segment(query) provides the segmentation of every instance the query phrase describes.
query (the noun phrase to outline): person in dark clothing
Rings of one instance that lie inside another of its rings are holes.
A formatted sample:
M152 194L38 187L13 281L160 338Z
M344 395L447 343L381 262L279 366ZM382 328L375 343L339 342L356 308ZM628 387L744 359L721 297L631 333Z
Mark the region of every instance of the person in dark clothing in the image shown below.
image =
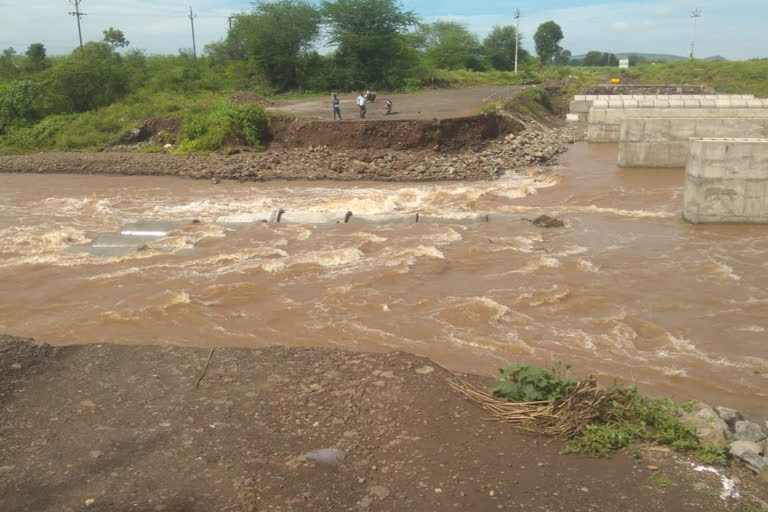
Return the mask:
M335 93L332 96L332 100L333 116L335 121L337 117L337 115L339 120L343 120L342 119L340 108L340 101Z

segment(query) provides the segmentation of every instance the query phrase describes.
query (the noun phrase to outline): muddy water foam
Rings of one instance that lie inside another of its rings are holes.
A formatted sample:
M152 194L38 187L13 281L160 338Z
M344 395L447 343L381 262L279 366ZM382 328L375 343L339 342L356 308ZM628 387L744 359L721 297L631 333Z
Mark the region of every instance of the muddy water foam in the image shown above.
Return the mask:
M615 167L615 147L576 144L553 172L536 170L496 182L404 185L319 183L222 184L166 178L131 177L0 175L0 332L34 337L52 343L93 342L257 346L274 344L338 346L358 350L405 350L425 355L459 370L487 373L508 362L531 361L546 364L556 358L573 363L577 371L635 382L648 391L727 404L764 419L768 386L768 229L764 226L692 226L680 220L683 170L634 170ZM495 224L336 225L328 227L259 224L233 230L212 223L221 215L277 209L368 214L418 213L456 218L477 212L559 215L566 223L565 229L543 230L521 220ZM100 232L115 232L123 223L140 219L185 220L200 219L134 255L104 259L65 250L87 242Z

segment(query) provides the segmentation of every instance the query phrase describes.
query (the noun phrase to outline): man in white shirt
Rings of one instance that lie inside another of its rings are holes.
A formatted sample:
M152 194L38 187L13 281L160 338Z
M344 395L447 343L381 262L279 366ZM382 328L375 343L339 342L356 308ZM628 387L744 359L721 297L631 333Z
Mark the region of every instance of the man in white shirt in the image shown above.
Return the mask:
M363 93L362 91L361 91L359 96L356 101L360 108L360 117L361 119L365 119L366 111L366 98Z

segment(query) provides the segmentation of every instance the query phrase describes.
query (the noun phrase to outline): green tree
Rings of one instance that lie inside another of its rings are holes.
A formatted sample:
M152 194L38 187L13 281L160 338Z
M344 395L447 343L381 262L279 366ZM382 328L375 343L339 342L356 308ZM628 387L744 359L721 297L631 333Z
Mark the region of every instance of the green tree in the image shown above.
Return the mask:
M227 52L234 58L247 58L253 61L272 83L279 88L284 89L296 87L302 59L310 52L319 34L321 18L319 10L305 0L277 0L272 2L262 1L255 3L252 13L237 17L225 44ZM217 52L219 48L211 47L211 52Z
M561 49L559 43L564 37L560 26L553 21L549 21L540 25L534 35L535 49L542 65L550 64Z
M39 108L40 88L36 83L29 80L19 80L8 83L0 92L0 135L5 133L11 126L21 126L35 121L39 119Z
M11 79L17 75L19 71L14 61L14 56L17 54L13 46L2 50L2 56L0 56L0 80L7 80Z
M414 56L413 52L406 44L404 33L418 22L416 15L411 11L404 11L396 0L334 0L323 2L323 11L329 31L330 43L336 47L336 84L349 87L364 88L378 86L397 86L408 73Z
M452 69L464 69L479 70L483 68L483 55L481 47L476 37L471 33L460 23L449 21L437 21L431 24L421 26L411 38L415 45L422 50L426 62L431 68Z
M589 51L585 56L583 60L583 66L599 66L603 65L604 61L602 57L602 53L598 51Z
M38 71L43 69L47 66L46 51L45 46L41 43L31 43L26 50L27 61L26 66L29 71Z
M583 66L618 66L618 57L613 53L594 51L590 51L585 56L583 60Z
M70 56L59 61L47 71L44 87L47 92L48 108L52 113L82 112L108 105L125 95L128 89L128 75L119 54L114 54L108 43L89 42L84 45L82 56L78 47Z
M124 33L121 30L110 27L103 31L104 36L102 41L109 45L113 53L115 52L117 48L124 48L129 45L129 41L125 37Z
M567 65L571 62L572 54L568 49L565 49L558 51L558 52L554 59L555 64L560 65Z
M494 26L491 32L483 42L483 49L491 65L498 70L514 70L515 56L515 40L516 28L513 26ZM526 61L530 58L530 54L522 47L521 41L518 41L518 65Z

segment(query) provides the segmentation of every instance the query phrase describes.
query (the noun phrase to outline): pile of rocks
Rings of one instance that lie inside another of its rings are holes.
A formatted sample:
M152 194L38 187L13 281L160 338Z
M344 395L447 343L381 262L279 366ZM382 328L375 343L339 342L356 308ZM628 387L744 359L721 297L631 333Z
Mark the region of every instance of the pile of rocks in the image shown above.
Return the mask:
M502 143L492 144L486 152L491 152L503 158L510 163L513 168L522 168L530 166L546 164L552 162L554 157L565 151L569 145L575 142L576 138L570 134L561 130L556 130L529 125L524 131L518 134L509 134L504 138Z
M768 436L765 429L759 425L747 420L736 410L719 406L714 408L702 402L698 402L693 406L692 411L681 416L681 421L696 427L696 436L703 445L713 445L727 448L730 455L743 461L752 469L757 472L768 471L768 443Z

